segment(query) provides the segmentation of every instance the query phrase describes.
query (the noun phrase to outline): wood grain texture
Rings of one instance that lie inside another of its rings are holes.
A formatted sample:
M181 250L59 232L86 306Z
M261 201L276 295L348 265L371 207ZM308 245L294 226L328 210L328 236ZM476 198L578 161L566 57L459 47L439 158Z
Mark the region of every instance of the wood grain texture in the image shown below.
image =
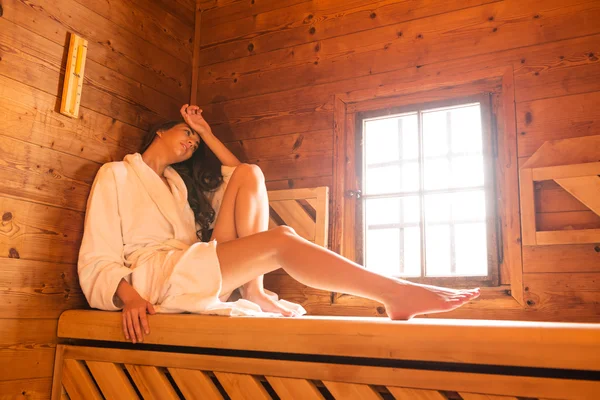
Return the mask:
M126 368L133 380L136 386L144 399L169 400L178 400L179 398L165 374L163 370L153 366L141 365L125 364Z
M167 368L176 383L180 391L182 392L186 399L197 399L218 400L222 400L223 397L209 376L204 372L191 369L177 368Z
M132 363L169 367L176 366L189 369L222 371L226 373L252 375L256 373L267 376L274 375L303 379L339 382L346 382L352 384L379 386L406 386L419 389L452 391L533 398L553 398L572 399L589 398L589 394L597 392L600 385L596 381L534 377L526 376L481 374L470 372L453 372L399 368L343 364L334 364L319 362L260 359L244 357L217 356L134 350L101 349L79 346L68 346L65 352L65 357L90 360Z
M379 393L374 390L370 385L365 385L339 382L327 381L322 381L335 398L341 399L364 400L378 400L383 399Z
M32 379L24 379L18 380L0 381L0 392L3 398L10 399L18 399L45 400L49 399L49 395L52 381L51 378L34 378Z
M595 3L564 3L560 1L530 1L522 4L513 0L465 9L449 14L442 14L366 31L319 41L316 52L314 42L208 66L201 69L200 84L205 90L197 97L201 103L218 101L222 97L232 99L353 77L385 72L409 66L431 64L454 59L542 43L552 30L552 40L568 39L577 36L599 33L597 26L590 22L589 16L600 13L600 9ZM259 84L258 79L269 84ZM476 25L480 29L470 29ZM359 48L354 43L362 43Z
M579 272L600 272L600 247L594 244L584 244L582 245L569 245L539 246L535 247L527 246L523 246L523 269L525 273L533 273L552 272L556 273Z
M71 399L100 400L103 398L96 385L93 379L86 368L83 361L70 359L65 359L62 375L62 382L65 389Z
M279 397L283 400L305 399L308 400L323 400L323 397L315 385L311 382L307 380L290 378L274 377L266 376L266 379L273 388Z
M117 400L122 398L133 399L131 400L139 399L135 390L123 370L121 366L113 363L107 362L87 361L86 363L88 368L100 390L104 398Z
M50 262L76 264L83 231L84 214L80 212L42 205L21 200L0 196L0 257L17 257L23 260L48 261Z
M447 398L437 391L406 388L388 386L387 388L396 400L444 400Z
M0 305L0 318L58 318L62 311L75 308L87 308L87 303L79 286L77 270L75 265L16 259L17 258L1 258L0 269L0 284L3 301Z
M232 400L270 400L272 396L270 396L257 378L251 375L241 374L237 374L222 372L215 372L215 375L225 390Z
M191 75L191 61L186 63L166 53L154 45L138 36L131 33L73 0L62 0L46 4L39 1L24 3L17 0L7 0L3 2L4 18L62 46L65 42L67 31L74 31L89 41L88 59L96 62L163 93L167 93L172 97L181 101L188 97Z

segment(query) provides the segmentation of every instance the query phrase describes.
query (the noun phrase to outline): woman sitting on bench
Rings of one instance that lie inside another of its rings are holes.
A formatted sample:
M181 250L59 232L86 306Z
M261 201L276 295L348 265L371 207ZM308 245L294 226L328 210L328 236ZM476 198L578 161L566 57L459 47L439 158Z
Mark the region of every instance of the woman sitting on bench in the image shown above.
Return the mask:
M263 274L281 268L303 284L323 290L346 293L371 299L383 303L390 319L407 319L420 314L450 311L479 296L479 289L457 290L418 284L377 274L299 236L288 226L268 230L269 207L263 174L256 165L242 164L213 134L197 106L184 105L181 110L183 121L167 123L150 132L140 152L125 156L124 161L107 163L101 167L94 181L88 201L83 238L78 265L81 287L91 307L107 310L123 310L123 329L126 339L141 341L150 328L145 314L159 312L189 312L224 315L254 315L265 312L297 317L305 312L300 305L278 300L275 294L263 289ZM224 302L237 287L243 299L236 302ZM211 167L211 151L220 162Z

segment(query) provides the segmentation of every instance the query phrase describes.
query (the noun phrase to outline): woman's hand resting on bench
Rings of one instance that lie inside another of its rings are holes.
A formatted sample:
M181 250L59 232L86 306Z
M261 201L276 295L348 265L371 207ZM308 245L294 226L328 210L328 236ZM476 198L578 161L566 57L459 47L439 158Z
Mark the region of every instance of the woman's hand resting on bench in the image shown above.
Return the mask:
M122 312L122 325L125 338L135 344L137 337L137 342L143 342L144 334L149 334L150 331L146 313L153 315L155 312L153 305L140 296L139 294L126 280L122 279L117 288L117 295L124 304Z

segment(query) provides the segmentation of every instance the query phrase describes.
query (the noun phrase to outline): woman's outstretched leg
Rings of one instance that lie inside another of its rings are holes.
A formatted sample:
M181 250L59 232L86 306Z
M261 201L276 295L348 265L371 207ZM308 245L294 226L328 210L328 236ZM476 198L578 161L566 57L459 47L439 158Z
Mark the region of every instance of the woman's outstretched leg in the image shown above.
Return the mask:
M223 279L223 291L231 290L252 279L281 267L295 279L304 284L319 289L356 295L378 301L385 305L388 315L393 319L407 319L420 314L448 311L460 306L479 295L479 289L467 290L457 290L421 285L398 279L386 277L368 270L324 248L311 243L300 237L290 227L279 227L271 230L220 244L217 248Z
M268 230L269 213L268 198L263 173L257 165L242 164L237 167L226 188L214 229L212 239L216 239L218 244ZM286 316L292 316L293 312L275 302L274 298L265 293L263 285L263 274L257 276L240 286L242 297L257 303L264 311L279 312ZM225 301L232 293L224 290L220 300Z

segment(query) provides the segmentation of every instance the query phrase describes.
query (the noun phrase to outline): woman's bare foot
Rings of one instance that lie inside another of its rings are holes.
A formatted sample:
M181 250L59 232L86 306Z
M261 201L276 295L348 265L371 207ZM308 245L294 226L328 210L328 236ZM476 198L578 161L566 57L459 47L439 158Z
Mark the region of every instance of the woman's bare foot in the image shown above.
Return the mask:
M405 281L398 281L401 286L397 293L392 294L385 303L387 313L390 319L395 320L407 320L417 315L444 312L453 310L478 297L480 294L479 288L473 289L453 289L428 285L418 284Z
M262 291L247 291L243 288L239 288L243 298L256 304L260 306L261 310L265 312L270 312L279 313L286 317L296 317L300 315L294 311L287 308L281 305L277 301L277 296L272 292L266 290Z

